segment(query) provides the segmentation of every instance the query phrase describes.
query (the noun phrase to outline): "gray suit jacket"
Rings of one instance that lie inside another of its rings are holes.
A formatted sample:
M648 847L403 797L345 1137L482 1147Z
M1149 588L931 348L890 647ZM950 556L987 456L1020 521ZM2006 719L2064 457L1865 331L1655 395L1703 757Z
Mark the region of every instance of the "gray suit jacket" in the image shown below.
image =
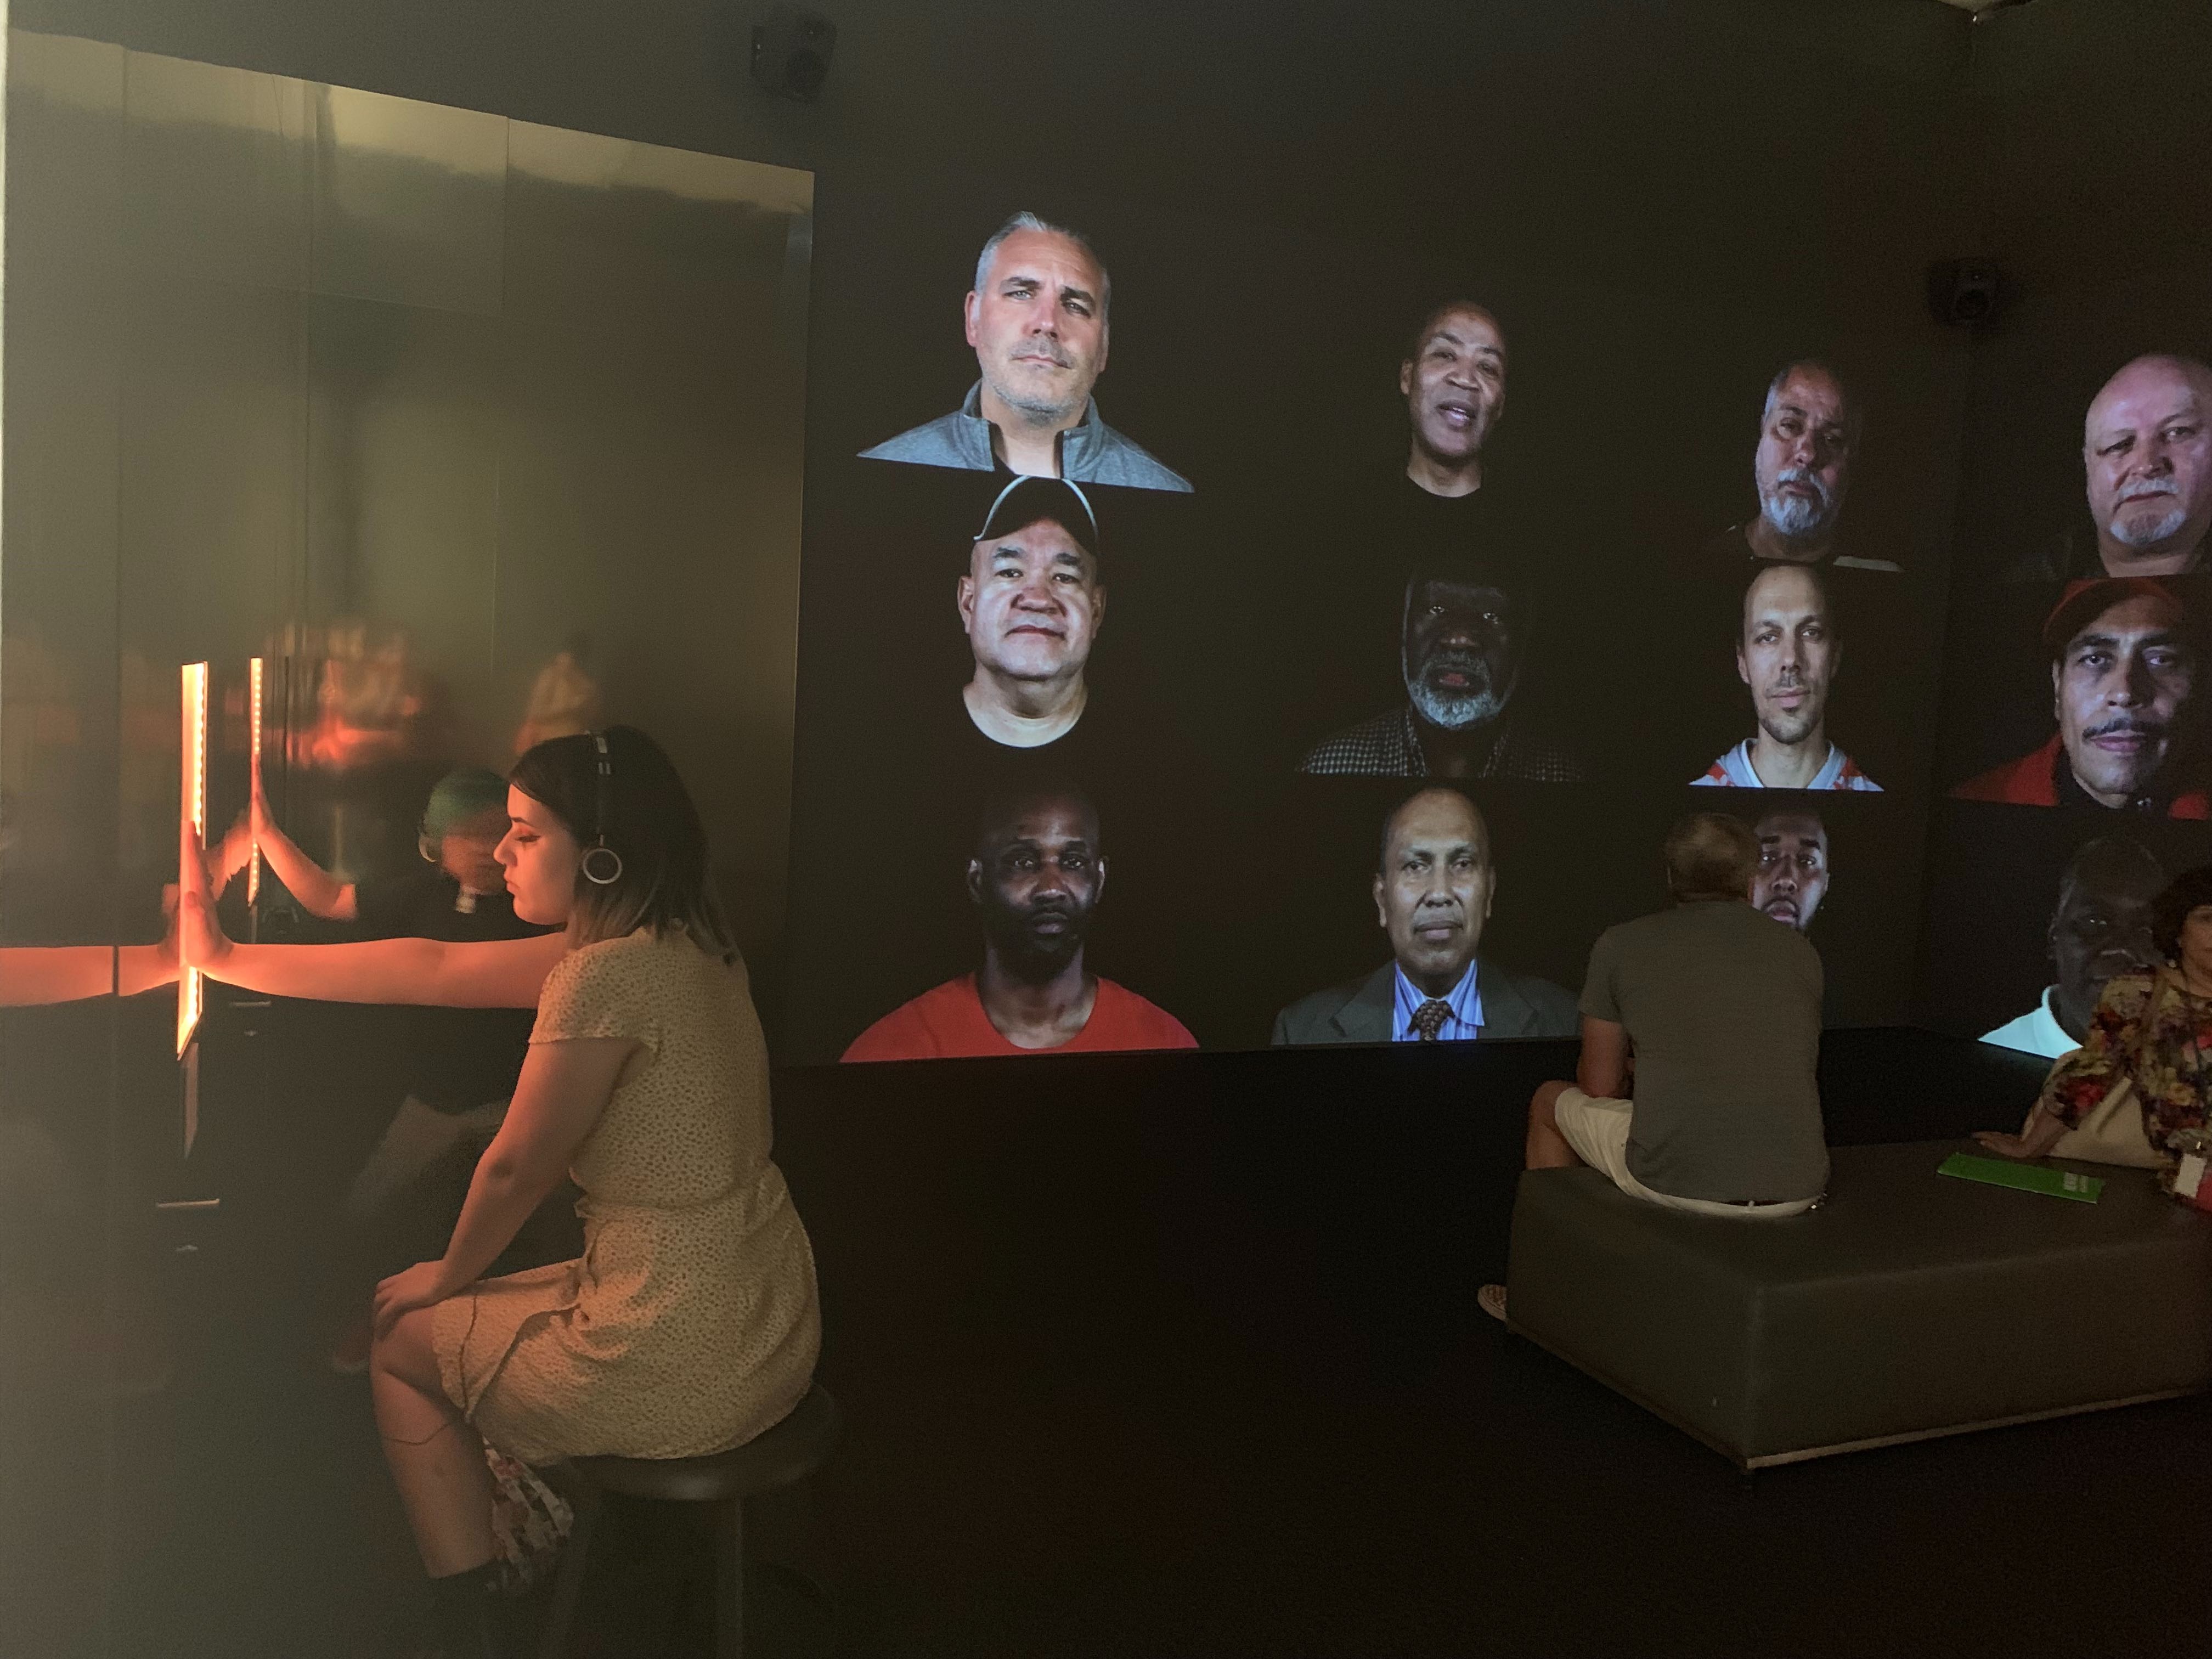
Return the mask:
M1395 962L1389 962L1365 977L1304 997L1277 1015L1272 1042L1278 1046L1390 1042L1395 992ZM1577 1000L1560 987L1541 979L1510 974L1478 957L1476 984L1483 1006L1483 1038L1565 1038L1579 1033Z

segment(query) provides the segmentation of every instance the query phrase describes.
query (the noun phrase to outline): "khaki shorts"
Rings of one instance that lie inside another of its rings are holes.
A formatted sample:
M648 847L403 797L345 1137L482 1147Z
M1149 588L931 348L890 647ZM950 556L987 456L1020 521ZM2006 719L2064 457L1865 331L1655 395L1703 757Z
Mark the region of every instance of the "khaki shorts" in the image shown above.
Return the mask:
M1630 1172L1626 1159L1633 1105L1629 1100L1591 1097L1571 1085L1558 1098L1553 1113L1559 1129L1583 1162L1607 1175L1626 1194L1661 1206L1696 1213L1735 1218L1780 1218L1803 1213L1819 1202L1818 1197L1775 1203L1741 1204L1674 1196L1648 1188Z

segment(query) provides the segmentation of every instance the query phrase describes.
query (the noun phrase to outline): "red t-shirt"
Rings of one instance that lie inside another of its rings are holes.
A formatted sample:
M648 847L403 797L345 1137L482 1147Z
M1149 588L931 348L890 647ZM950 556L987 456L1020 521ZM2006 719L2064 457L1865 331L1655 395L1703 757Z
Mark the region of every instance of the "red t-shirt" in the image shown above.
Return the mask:
M939 986L892 1011L863 1032L842 1055L843 1062L1194 1048L1197 1042L1178 1020L1152 1003L1103 976L1098 979L1093 1008L1085 1027L1069 1042L1050 1049L1025 1049L1010 1042L991 1023L982 1006L973 973Z

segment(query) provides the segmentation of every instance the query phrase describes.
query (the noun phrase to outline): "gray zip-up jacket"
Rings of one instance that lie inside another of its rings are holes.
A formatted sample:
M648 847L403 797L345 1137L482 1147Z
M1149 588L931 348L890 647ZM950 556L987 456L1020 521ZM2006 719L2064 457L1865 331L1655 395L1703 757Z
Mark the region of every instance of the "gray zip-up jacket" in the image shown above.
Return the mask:
M1088 402L1081 422L1059 435L1060 477L1072 482L1190 493L1193 485L1102 420L1094 398ZM981 381L970 388L959 410L913 428L861 453L861 458L955 469L989 471L997 469L990 423L980 412Z

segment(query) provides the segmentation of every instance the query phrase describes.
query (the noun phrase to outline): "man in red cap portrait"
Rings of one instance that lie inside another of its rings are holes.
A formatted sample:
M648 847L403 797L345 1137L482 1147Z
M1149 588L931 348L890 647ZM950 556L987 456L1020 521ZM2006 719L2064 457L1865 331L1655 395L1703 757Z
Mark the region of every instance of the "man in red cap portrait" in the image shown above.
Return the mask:
M2195 684L2201 654L2196 628L2175 588L2158 578L2105 578L2071 582L2044 624L2042 638L2050 659L2057 732L2038 750L1964 782L1952 792L1954 798L2034 805L2091 805L2196 820L2212 815L2205 790L2195 774Z

